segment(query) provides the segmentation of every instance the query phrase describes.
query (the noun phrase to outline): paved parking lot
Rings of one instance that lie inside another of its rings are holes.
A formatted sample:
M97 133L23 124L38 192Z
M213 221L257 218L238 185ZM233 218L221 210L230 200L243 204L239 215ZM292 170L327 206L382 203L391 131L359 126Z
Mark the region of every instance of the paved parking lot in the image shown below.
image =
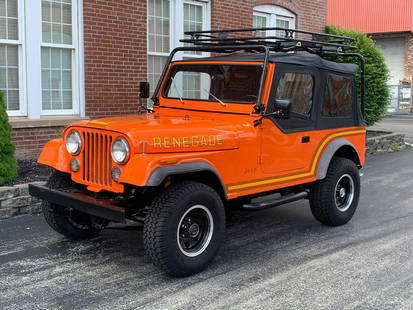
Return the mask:
M314 220L305 201L259 212L233 211L229 213L226 241L220 254L205 272L186 279L170 279L150 264L143 255L142 228L137 226L106 230L96 239L80 242L69 241L48 228L40 216L25 216L0 222L0 309L188 309L192 308L221 309L413 309L413 165L413 148L402 152L379 155L369 158L362 184L362 195L359 208L350 224L336 228L324 227Z

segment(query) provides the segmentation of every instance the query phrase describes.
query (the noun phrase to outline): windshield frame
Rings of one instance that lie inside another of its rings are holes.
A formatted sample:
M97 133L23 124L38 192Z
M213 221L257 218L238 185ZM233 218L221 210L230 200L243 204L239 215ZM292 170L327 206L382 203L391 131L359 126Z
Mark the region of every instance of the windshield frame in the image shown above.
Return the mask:
M168 96L167 92L170 90L171 84L173 79L176 75L172 77L173 72L173 68L178 65L192 65L190 66L197 65L203 66L208 65L217 65L240 66L254 66L260 68L259 76L261 80L264 70L264 63L255 61L245 61L241 62L237 61L205 61L187 60L182 61L176 61L172 63L168 71L162 84L162 88L160 92L161 98L169 100L175 100L180 101L179 97ZM254 101L226 100L227 99L217 97L225 104L236 104L246 106L256 105L259 99L260 91L260 85L257 89L257 97ZM184 102L204 102L215 103L221 105L219 101L214 99L208 99L188 98L182 97Z

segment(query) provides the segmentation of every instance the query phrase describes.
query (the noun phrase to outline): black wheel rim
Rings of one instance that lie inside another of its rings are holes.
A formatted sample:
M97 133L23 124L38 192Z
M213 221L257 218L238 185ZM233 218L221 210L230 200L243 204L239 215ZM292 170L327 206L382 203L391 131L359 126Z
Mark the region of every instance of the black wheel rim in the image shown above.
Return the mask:
M353 178L348 174L343 174L340 178L337 183L335 189L335 202L336 206L339 211L343 212L347 211L350 207L353 201L354 197L354 188L355 190L354 182Z
M205 206L199 205L195 205L188 209L181 218L177 231L177 240L180 251L185 255L191 257L197 256L203 253L208 246L211 240L213 231L213 221L211 213Z

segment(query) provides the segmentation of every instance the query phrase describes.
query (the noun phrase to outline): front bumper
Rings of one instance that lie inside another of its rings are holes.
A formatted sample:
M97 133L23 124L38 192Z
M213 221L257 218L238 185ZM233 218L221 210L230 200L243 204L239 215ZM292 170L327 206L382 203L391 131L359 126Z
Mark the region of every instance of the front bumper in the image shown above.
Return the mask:
M72 208L90 215L117 222L123 223L126 221L125 214L125 209L119 206L113 204L113 201L109 199L98 199L82 193L61 191L49 188L45 186L29 184L29 193L33 196L49 202L61 207L68 208Z

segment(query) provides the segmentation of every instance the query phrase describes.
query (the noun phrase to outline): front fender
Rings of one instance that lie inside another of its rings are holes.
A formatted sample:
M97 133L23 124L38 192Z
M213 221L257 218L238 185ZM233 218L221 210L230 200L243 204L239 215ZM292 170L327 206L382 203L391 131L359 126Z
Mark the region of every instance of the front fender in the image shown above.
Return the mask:
M139 186L159 186L167 176L179 174L191 173L203 171L207 171L213 173L220 181L223 188L225 188L221 177L216 168L208 161L201 158L178 158L176 164L162 165L159 163L166 158L163 156L148 154L140 154L132 157L128 164L122 167L122 172L119 182Z
M64 144L63 139L53 139L46 143L41 152L38 158L37 162L51 167L62 172L70 172L69 161L68 155Z

